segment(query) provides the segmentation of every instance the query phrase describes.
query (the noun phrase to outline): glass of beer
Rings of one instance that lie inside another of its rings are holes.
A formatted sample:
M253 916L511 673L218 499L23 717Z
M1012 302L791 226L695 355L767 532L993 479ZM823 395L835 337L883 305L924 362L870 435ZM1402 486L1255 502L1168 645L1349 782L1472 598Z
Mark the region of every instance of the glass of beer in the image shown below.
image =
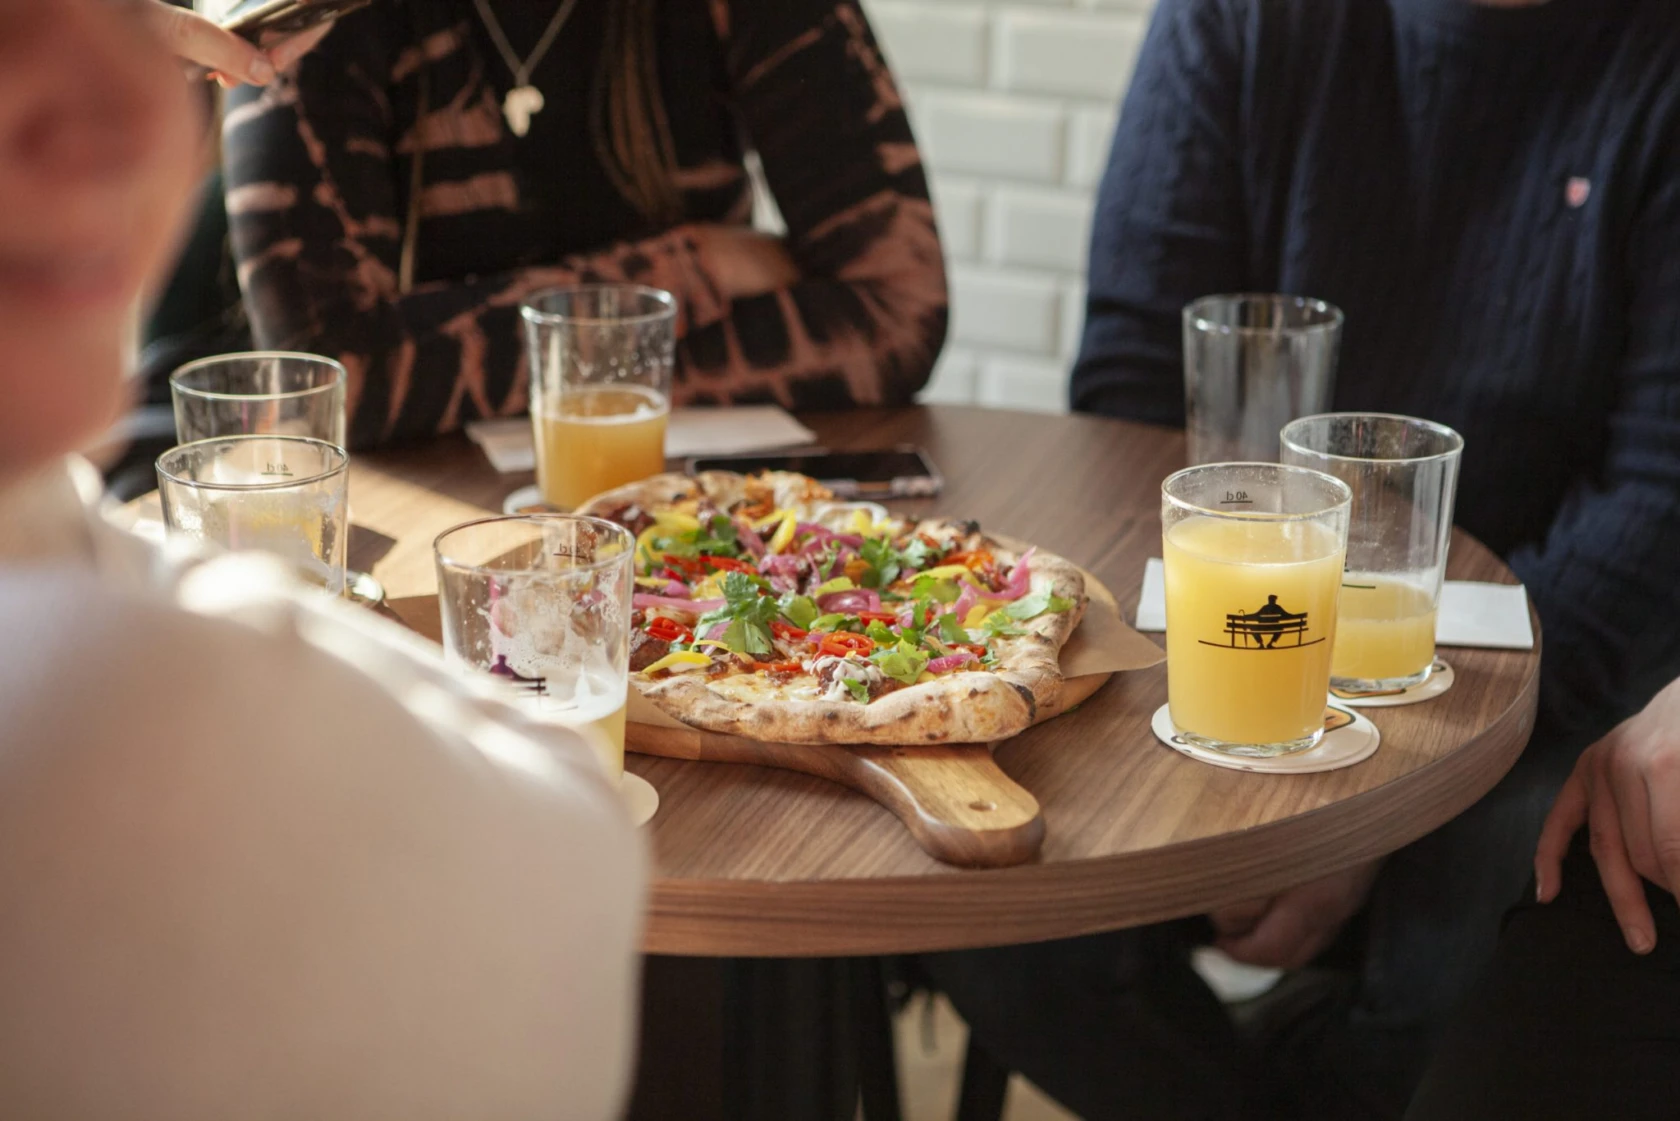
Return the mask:
M536 473L543 500L559 509L574 509L601 492L662 472L675 348L676 301L670 293L638 285L606 284L550 289L533 294L522 306L529 362Z
M565 514L486 518L449 529L434 541L443 640L450 663L494 676L532 717L578 729L589 740L615 783L623 778L635 539L624 527L597 519Z
M324 441L290 436L240 436L196 441L168 450L156 462L163 517L168 532L231 550L259 550L291 562L303 579L334 595L343 595L346 577L348 457L342 448Z
M1162 488L1169 708L1179 735L1193 744L1234 755L1270 757L1312 748L1322 736L1351 499L1348 485L1329 475L1296 467L1253 462L1196 466L1167 477Z
M1325 411L1331 405L1344 313L1322 300L1275 294L1212 295L1194 301L1182 311L1188 463L1202 464L1226 461L1273 461L1277 455L1277 431L1294 418Z
M171 375L170 382L178 440L182 442L245 434L302 436L346 447L346 371L340 363L326 357L290 352L246 352L209 357L183 366Z
M1281 434L1283 462L1335 475L1350 487L1353 497L1346 566L1332 664L1332 686L1354 693L1391 692L1423 683L1434 666L1436 616L1445 571L1463 440L1457 432L1440 424L1404 416L1345 413L1305 417L1284 427Z

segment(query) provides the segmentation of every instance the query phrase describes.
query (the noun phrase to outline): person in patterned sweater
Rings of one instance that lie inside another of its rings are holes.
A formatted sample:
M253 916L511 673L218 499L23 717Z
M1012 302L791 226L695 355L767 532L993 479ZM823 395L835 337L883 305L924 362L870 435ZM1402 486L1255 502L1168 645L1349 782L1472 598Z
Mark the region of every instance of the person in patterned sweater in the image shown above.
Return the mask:
M477 417L517 413L527 406L527 376L518 323L519 300L542 286L593 281L634 281L673 291L681 308L676 404L777 403L797 409L902 404L925 384L947 332L944 264L924 172L898 91L863 15L852 0L720 0L686 5L655 0L381 0L347 17L296 67L265 88L233 93L224 122L225 175L233 244L257 345L333 354L350 370L351 445L362 448L446 431ZM776 238L753 230L747 154L756 152L788 233Z

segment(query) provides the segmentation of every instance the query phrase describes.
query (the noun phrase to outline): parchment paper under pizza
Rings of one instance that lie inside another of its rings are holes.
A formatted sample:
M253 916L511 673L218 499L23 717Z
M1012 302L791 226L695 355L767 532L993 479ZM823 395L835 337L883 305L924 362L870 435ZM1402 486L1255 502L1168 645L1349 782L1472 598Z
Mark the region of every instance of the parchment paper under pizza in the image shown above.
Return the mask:
M768 473L751 477L715 471L694 477L665 474L600 495L580 511L621 523L638 536L631 683L651 704L689 726L771 742L901 744L991 742L1018 734L1054 703L1063 683L1058 656L1087 607L1083 576L1072 563L1036 548L1010 548L972 523L939 518L914 522L888 517L866 504L840 503L814 479L792 473Z

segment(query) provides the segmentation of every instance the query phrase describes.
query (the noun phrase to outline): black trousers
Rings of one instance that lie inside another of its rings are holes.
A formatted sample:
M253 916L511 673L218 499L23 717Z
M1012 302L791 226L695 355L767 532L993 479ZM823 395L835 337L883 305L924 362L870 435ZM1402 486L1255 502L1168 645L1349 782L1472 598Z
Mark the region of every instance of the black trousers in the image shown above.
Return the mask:
M1021 1073L1086 1121L1245 1121L1399 1121L1441 1033L1492 959L1504 915L1523 889L1540 825L1574 755L1529 751L1503 781L1464 815L1387 859L1366 907L1332 952L1261 1000L1227 1011L1189 966L1190 949L1210 934L1205 920L1190 920L1067 941L925 956L922 967L970 1025L978 1042L998 1063Z
M1407 1121L1483 1121L1508 1118L1539 1121L1603 1118L1618 1121L1671 1121L1680 1116L1680 910L1673 896L1647 885L1647 895L1657 927L1657 948L1643 958L1627 950L1581 835L1566 862L1562 893L1551 905L1524 902L1509 915L1490 972L1444 1038L1407 1115Z

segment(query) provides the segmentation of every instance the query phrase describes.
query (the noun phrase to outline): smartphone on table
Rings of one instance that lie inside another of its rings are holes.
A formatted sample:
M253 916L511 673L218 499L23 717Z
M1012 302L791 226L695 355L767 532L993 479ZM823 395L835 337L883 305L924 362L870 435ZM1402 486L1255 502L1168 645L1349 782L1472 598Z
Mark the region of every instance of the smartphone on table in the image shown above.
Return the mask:
M254 43L258 43L266 36L284 37L305 32L369 4L373 0L236 0L223 9L219 21L224 28Z
M835 451L819 448L784 454L764 453L693 458L687 461L688 474L717 470L750 474L763 470L794 472L810 476L828 487L837 497L867 499L921 498L938 496L944 481L924 450L911 444L875 451Z

